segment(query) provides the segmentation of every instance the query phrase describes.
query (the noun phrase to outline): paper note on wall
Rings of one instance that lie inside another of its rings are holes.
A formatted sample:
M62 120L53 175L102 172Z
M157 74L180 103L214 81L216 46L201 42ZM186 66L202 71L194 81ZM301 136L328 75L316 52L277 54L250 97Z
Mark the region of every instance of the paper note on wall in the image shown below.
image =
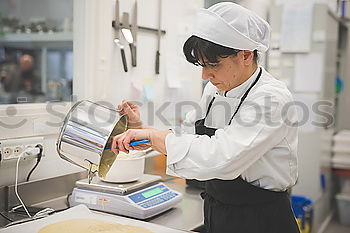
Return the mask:
M294 90L298 92L317 92L321 91L322 87L323 79L323 58L322 54L318 54L314 53L314 54L305 54L296 55L295 60L294 86Z
M139 80L132 80L131 83L130 87L131 91L131 99L139 99L143 94L143 83Z
M313 14L313 8L314 4L312 1L304 3L303 2L293 3L288 3L284 4L282 22L281 52L286 52L301 53L310 51L311 41L312 22Z
M152 77L145 77L143 81L143 89L144 97L146 101L154 101L155 95L155 86L154 88L155 79Z

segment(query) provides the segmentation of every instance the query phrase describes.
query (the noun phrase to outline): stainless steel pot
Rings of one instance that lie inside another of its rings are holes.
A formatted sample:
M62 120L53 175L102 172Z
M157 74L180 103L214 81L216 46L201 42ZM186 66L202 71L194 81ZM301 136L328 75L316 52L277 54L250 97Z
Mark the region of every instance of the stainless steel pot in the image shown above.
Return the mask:
M105 177L116 157L111 150L105 150L105 148L111 146L113 136L123 133L127 130L127 115L122 115L117 111L95 103L84 100L76 103L70 110L64 120L57 142L57 151L60 157L68 161L85 169L89 170L89 174L94 173L98 171L99 177Z

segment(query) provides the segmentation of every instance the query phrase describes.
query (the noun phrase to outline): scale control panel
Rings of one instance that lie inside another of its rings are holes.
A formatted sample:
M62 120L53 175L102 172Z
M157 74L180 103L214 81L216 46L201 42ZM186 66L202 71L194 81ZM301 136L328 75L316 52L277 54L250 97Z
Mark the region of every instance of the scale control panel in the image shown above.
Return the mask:
M70 199L70 205L73 206L80 204L85 204L88 208L101 211L108 212L140 219L145 219L156 215L172 208L182 200L182 194L173 190L172 190L162 183L158 183L156 184L142 189L126 195L121 195L105 192L100 192L95 190L91 190L79 188L75 188Z
M160 204L166 202L171 199L174 198L179 195L178 193L170 191L169 187L168 189L164 184L160 184L144 190L143 190L133 194L128 195L129 198L135 203L144 208L149 208Z

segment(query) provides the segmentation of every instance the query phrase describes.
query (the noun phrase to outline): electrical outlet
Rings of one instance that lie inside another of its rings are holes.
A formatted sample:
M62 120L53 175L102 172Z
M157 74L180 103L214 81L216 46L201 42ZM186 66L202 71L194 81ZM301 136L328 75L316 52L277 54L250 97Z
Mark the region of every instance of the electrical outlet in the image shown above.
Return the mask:
M2 151L3 158L4 160L7 159L11 158L13 155L13 151L11 147L4 147Z
M28 148L35 147L36 145L40 145L43 146L43 137L32 137L30 138L25 138L11 139L1 140L0 143L1 160L5 161L6 160L12 160L16 159L20 156L24 159L33 159L37 157L26 153L22 153Z
M23 146L16 146L15 148L14 146L13 152L13 156L17 157L20 156L20 155L23 151Z

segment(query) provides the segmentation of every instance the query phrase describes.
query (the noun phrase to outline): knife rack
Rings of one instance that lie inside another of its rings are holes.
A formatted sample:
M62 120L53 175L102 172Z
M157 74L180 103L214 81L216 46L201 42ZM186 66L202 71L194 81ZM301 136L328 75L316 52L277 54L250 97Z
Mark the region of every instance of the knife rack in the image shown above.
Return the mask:
M142 26L138 26L138 29L143 31L157 34L158 33L158 29L147 27ZM113 20L112 23L112 27L116 30L120 30L123 26L123 25L121 22L118 27L116 27L115 22L115 20ZM165 30L161 30L161 34L164 35L166 34L166 31ZM133 27L132 23L131 25L130 23L130 28Z

